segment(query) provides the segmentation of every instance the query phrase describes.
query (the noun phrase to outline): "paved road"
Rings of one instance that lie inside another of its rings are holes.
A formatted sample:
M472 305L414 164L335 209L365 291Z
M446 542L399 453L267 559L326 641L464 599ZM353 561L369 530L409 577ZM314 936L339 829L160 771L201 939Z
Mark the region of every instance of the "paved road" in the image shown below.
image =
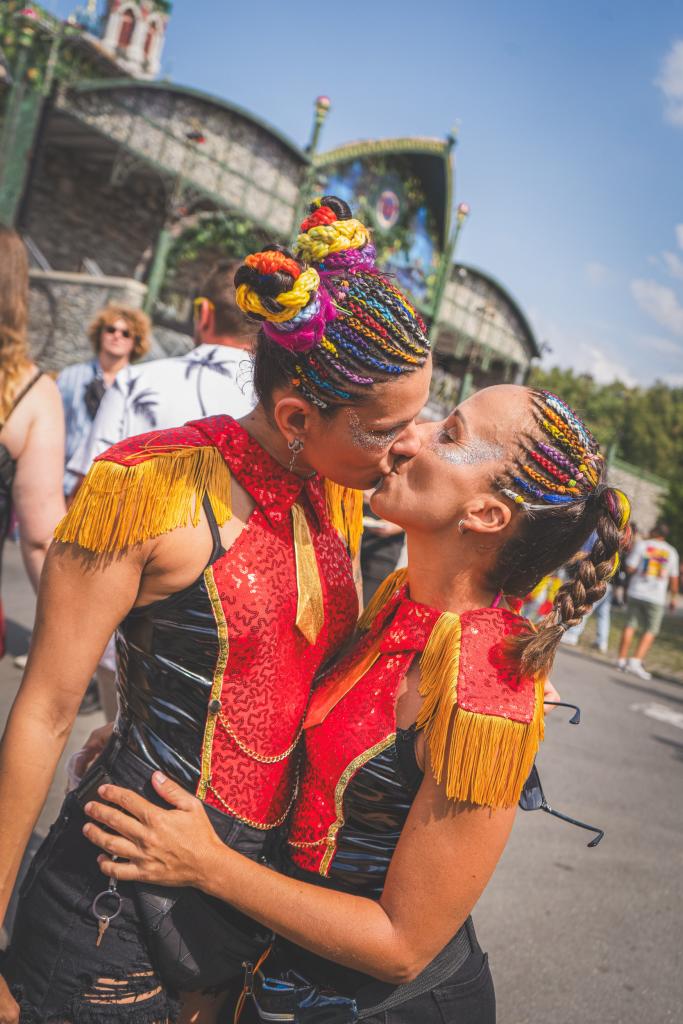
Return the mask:
M601 846L587 850L583 832L541 812L519 813L511 841L475 916L482 946L488 950L496 984L500 1024L660 1024L683 1021L683 927L683 828L681 795L683 780L683 686L667 683L644 683L572 652L560 652L553 677L564 698L582 706L581 725L569 726L564 709L553 711L539 763L547 799L561 811L606 829Z
M659 682L643 683L569 651L559 654L554 679L565 698L581 705L583 717L580 727L569 726L564 710L552 712L540 765L547 798L562 811L603 827L607 835L599 848L586 849L588 835L540 812L519 814L513 835L497 872L474 916L480 939L489 953L496 983L501 1024L657 1024L683 1021L682 927L683 913L683 824L681 815L683 770L683 686ZM24 650L34 607L14 547L9 544L3 570L3 587L13 652ZM21 676L7 657L0 665L0 722L4 720ZM60 805L65 776L60 772L38 826L44 831ZM78 719L68 749L76 749L102 717L97 714Z

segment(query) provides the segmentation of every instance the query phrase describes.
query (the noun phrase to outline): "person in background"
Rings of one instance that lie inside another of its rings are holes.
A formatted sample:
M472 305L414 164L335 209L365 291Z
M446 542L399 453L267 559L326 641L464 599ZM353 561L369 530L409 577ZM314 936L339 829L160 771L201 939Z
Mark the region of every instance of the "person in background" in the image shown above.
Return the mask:
M68 465L70 475L79 485L96 456L123 439L155 429L165 429L181 425L191 420L226 412L237 418L249 413L255 404L249 373L243 373L243 364L249 364L248 356L254 340L254 331L246 325L244 315L236 305L233 279L240 262L222 260L213 267L194 303L194 334L195 348L183 356L152 361L136 366L126 366L105 394L90 429ZM116 714L115 678L116 666L113 639L108 645L96 674L99 702L109 722Z
M141 359L150 349L150 320L141 310L118 305L108 305L98 312L88 330L88 336L95 354L93 359L66 367L57 378L57 386L62 396L66 429L66 460L67 464L88 434L105 392L111 387L117 374L131 362ZM79 480L67 467L64 478L64 492L67 498L74 493Z
M645 680L651 679L651 674L643 666L643 662L660 630L667 602L671 611L675 610L679 584L679 554L668 542L669 529L666 523L660 521L655 527L650 537L636 541L625 564L630 574L627 606L628 618L621 638L617 668L630 672ZM634 656L629 658L629 652L636 630L643 631Z
M129 367L119 375L103 399L89 433L69 463L69 469L78 480L85 476L96 456L123 439L154 429L165 429L181 425L187 421L226 412L236 418L246 415L256 405L251 380L249 355L254 342L254 330L248 325L235 300L234 275L240 265L239 261L223 260L213 266L194 302L194 349L182 356L151 361L136 367Z
M18 521L20 543L24 564L32 586L36 590L53 530L64 513L64 502L61 485L64 461L64 429L60 395L54 382L40 371L30 358L27 342L28 298L28 260L24 244L13 230L0 226L0 558L13 513ZM4 621L0 604L0 656L5 652Z

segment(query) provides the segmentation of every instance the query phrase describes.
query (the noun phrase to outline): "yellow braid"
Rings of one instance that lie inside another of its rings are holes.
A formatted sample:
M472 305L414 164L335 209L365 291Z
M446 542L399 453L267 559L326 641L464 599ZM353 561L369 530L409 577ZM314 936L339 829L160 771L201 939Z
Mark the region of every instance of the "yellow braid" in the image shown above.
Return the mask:
M356 219L350 219L332 223L328 225L316 225L297 237L297 255L307 262L318 263L325 259L330 254L352 249L362 248L369 240L369 233L365 225Z
M320 280L317 271L310 266L295 280L290 290L280 293L275 297L275 301L285 308L280 312L274 313L263 306L260 295L247 284L239 285L236 290L236 300L239 307L246 313L258 314L270 322L279 323L286 322L298 314L309 302L313 293L319 288Z

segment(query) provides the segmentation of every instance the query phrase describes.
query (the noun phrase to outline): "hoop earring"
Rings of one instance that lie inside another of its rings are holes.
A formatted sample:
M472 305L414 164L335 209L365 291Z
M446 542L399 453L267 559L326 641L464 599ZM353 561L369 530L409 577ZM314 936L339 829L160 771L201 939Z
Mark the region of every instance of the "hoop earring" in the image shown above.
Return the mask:
M290 460L288 468L291 473L293 470L297 457L304 448L304 442L298 438L294 438L288 442L288 448L292 454Z
M458 529L460 534L464 536L465 530L465 521L466 520L462 519L458 522Z

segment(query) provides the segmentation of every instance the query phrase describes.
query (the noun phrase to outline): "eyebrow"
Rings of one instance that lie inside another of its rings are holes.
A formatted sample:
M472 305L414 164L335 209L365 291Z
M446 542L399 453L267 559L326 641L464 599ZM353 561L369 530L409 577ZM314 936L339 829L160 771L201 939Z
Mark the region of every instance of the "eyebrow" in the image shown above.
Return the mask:
M456 419L458 419L466 436L469 436L469 431L466 419L463 415L459 408L456 408L452 414Z

